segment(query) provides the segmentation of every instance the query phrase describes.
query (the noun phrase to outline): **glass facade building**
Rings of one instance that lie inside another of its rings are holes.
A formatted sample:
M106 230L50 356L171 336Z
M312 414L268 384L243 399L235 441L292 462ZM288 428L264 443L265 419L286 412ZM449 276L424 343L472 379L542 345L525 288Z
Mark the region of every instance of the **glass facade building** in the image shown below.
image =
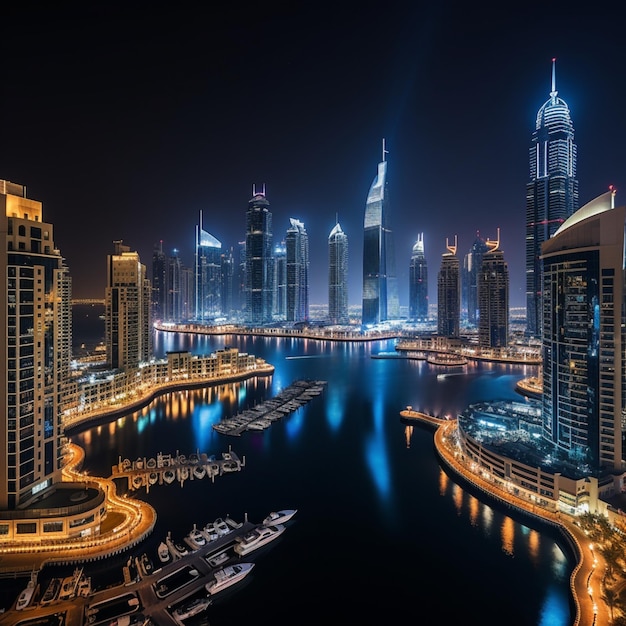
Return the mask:
M383 159L378 165L378 172L370 187L366 202L364 222L363 255L363 278L362 325L373 325L399 317L399 305L395 267L395 251L392 231L390 224L386 152L383 141Z
M625 236L626 207L614 208L614 192L609 191L583 207L570 217L542 247L544 304L543 309L543 383L542 406L543 436L587 475L623 469L624 453L623 447L624 417L626 413L625 298Z
M424 240L423 233L418 235L417 240L412 249L409 272L409 319L416 321L426 321L428 318L428 307L429 303L428 292L428 278L427 263L424 250Z
M244 277L245 281L245 305L244 318L247 323L253 325L262 325L272 322L273 286L273 248L272 213L264 191L257 194L253 188L253 196L249 201L246 216L245 261Z
M331 231L328 238L329 272L329 289L328 294L329 320L330 324L349 324L348 303L348 239L338 221Z
M447 252L443 254L437 280L438 294L437 310L438 308L437 327L438 336L456 338L460 336L460 300L461 296L460 279L460 263L456 254L457 248L457 240L455 235L455 244L451 245L446 241Z
M222 299L221 295L222 287L222 244L218 239L203 229L202 218L202 212L200 212L199 224L196 228L195 255L194 271L195 289L194 299L195 305L195 319L200 321L214 319L222 314Z
M579 208L578 183L576 177L577 147L574 141L574 129L568 105L557 95L555 75L555 59L552 63L552 86L549 99L539 109L529 151L530 179L526 191L526 233L525 242L526 272L527 334L538 337L541 330L542 286L541 245L553 235L563 222Z
M302 221L290 217L290 226L286 232L285 240L286 262L286 321L291 322L303 322L309 320L309 246L308 235Z

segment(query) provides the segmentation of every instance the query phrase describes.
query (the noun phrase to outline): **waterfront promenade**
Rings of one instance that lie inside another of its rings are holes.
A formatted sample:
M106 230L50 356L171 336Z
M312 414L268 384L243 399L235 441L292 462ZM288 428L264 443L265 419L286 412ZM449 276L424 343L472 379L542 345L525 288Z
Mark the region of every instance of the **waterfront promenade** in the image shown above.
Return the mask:
M415 411L408 407L400 412L401 417L406 420L423 424L435 429L434 438L435 449L442 463L452 472L477 489L506 506L517 510L559 530L571 547L578 560L571 577L570 583L575 612L574 626L596 626L610 623L610 609L603 600L604 588L603 581L606 569L606 564L599 550L594 550L590 541L573 517L560 513L554 513L540 508L503 490L466 467L455 443L456 420L442 419Z

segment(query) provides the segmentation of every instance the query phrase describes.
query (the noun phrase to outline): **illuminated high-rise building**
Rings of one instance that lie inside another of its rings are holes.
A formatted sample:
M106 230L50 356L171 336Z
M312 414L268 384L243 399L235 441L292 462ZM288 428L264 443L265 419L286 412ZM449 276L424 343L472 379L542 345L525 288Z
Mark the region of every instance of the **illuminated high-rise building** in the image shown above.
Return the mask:
M202 217L202 212L200 212L199 223L196 229L195 256L195 266L194 270L195 280L195 319L201 321L214 319L222 314L221 292L222 284L222 243L203 228Z
M287 312L287 254L285 241L282 241L274 247L274 279L273 302L273 318L277 321L285 321Z
M254 325L262 325L272 322L273 284L273 252L272 213L264 190L258 194L253 186L253 196L249 202L246 215L245 264L245 319L247 323Z
M383 139L382 161L378 165L378 172L370 187L366 202L364 221L363 256L363 286L362 309L362 325L376 324L400 317L395 260L395 251L389 211L389 198L387 176L387 167L385 143Z
M427 264L424 249L424 240L423 233L420 233L412 249L409 272L409 319L415 321L426 321L428 318L428 307L429 303L428 292L428 279Z
M509 333L509 270L503 252L499 247L500 243L499 229L496 241L488 240L484 243L487 249L482 255L480 269L477 273L477 289L479 313L478 318L479 344L480 348L506 349L508 345Z
M290 217L290 226L287 230L285 238L286 260L286 321L293 322L303 322L309 320L309 285L308 281L309 269L309 248L308 235L302 221Z
M183 321L182 315L183 271L182 261L178 249L174 248L167 259L166 292L166 313L165 318L167 322L178 323Z
M624 466L623 424L626 411L626 343L624 317L624 303L626 298L625 245L626 207L614 208L614 191L610 190L581 208L565 221L542 247L543 273L543 324L542 339L543 361L542 377L543 383L542 406L543 436L557 447L559 452L588 474L623 472Z
M537 337L541 331L541 314L542 308L541 247L556 231L564 221L578 209L579 199L576 175L577 147L574 141L574 129L568 106L557 94L555 73L555 58L552 62L552 85L549 99L539 109L529 151L530 163L530 180L526 188L526 235L525 242L526 270L527 334Z
M437 321L437 333L443 337L456 338L460 337L460 300L461 296L460 275L460 264L457 255L457 236L453 246L446 240L447 252L443 253L437 281L438 295L437 308L438 312Z
M107 256L107 282L105 290L105 339L107 362L112 369L129 369L137 367L140 363L149 360L152 355L151 292L151 284L146 275L146 267L141 262L138 254L120 241L114 241L114 253Z
M329 322L333 324L349 324L348 303L348 239L337 220L328 238L329 272L328 294Z
M478 290L480 273L483 255L488 249L487 245L484 239L477 233L473 244L464 259L462 286L462 305L467 309L467 323L469 327L473 328L477 327L479 318L479 294Z
M153 247L151 280L152 282L152 316L154 320L165 320L166 299L167 263L166 255L163 250L163 241L161 240Z
M72 343L71 280L65 261L55 244L52 224L43 221L42 203L28 198L24 186L0 179L0 289L2 294L0 310L0 436L0 511L2 534L5 539L15 539L14 530L28 539L43 529L43 523L24 518L45 516L35 510L30 517L26 509L36 498L44 499L38 507L45 512L45 498L62 480L61 474L64 438L62 424L66 386L69 381ZM12 521L5 522L18 507L19 512Z

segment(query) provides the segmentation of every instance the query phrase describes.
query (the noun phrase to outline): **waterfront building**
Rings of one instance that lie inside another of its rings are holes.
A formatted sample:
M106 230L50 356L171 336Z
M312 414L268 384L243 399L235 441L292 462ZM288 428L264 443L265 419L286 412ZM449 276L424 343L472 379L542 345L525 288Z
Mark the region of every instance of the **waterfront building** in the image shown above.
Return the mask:
M222 285L222 243L203 228L202 217L202 211L200 211L199 223L196 227L195 250L195 298L195 308L194 319L198 321L205 321L219 317L222 313L221 291Z
M574 141L574 129L568 105L557 95L555 71L555 58L552 62L552 84L549 98L539 109L529 151L530 179L526 187L526 228L525 245L526 273L527 333L532 336L539 336L541 329L542 308L541 249L543 243L549 240L563 222L577 210L579 205L578 182L576 177L577 147Z
M437 314L437 333L443 337L456 338L460 337L460 267L459 260L456 254L457 250L457 237L455 234L454 245L450 245L446 238L446 246L447 252L443 253L437 283L438 291Z
M3 542L23 542L31 546L45 538L57 539L69 536L87 536L98 529L105 512L102 493L85 482L78 486L62 478L64 437L63 414L72 403L74 386L70 381L70 366L72 358L72 283L68 268L53 238L53 224L44 221L42 202L27 198L25 186L0 179L0 236L2 253L0 257L0 289L3 296L0 311L0 353L2 357L0 372L0 471L0 532Z
M479 314L479 296L478 292L479 278L483 255L488 250L486 242L477 231L476 237L469 251L464 258L464 263L462 281L462 308L467 311L467 326L474 329L478 326Z
M426 321L428 318L428 280L427 263L424 251L424 240L423 233L420 233L412 249L409 277L409 319L415 321Z
M163 250L163 241L161 240L153 247L151 280L152 282L152 316L154 320L164 320L166 307L166 297L167 261L166 256Z
M195 273L193 268L181 264L180 297L180 302L181 320L184 322L192 319L195 311Z
M272 322L273 278L272 215L264 187L262 192L257 193L253 185L253 197L249 200L246 217L245 262L245 321L252 325L262 325Z
M543 392L542 397L543 437L554 445L560 454L577 463L590 474L624 470L623 419L626 408L626 373L624 309L625 287L625 239L626 207L614 208L615 193L612 189L575 212L542 247L544 304L543 309Z
M282 241L274 247L274 268L273 303L273 318L277 321L285 321L287 314L287 270L286 247L285 241Z
M383 139L382 161L378 165L378 172L371 185L367 196L364 221L363 256L363 278L362 325L373 325L399 317L399 305L395 267L395 251L389 211L389 199L385 142Z
M477 289L479 309L478 322L479 347L503 350L507 348L509 336L509 276L508 265L504 259L503 251L499 248L500 242L500 233L498 228L498 235L495 241L487 240L485 244L487 251L482 254L480 270L477 283Z
M329 323L336 325L344 325L349 323L348 304L348 238L337 221L330 233L328 239L329 276L328 283L328 303Z
M309 286L308 282L309 268L309 250L308 235L302 221L290 217L290 226L287 230L285 238L286 264L286 322L306 322L309 318Z
M120 240L114 242L114 253L107 256L107 282L105 290L105 339L107 362L112 369L137 367L140 362L147 361L152 355L151 294L151 284L146 275L146 267L142 264L138 253L132 250Z

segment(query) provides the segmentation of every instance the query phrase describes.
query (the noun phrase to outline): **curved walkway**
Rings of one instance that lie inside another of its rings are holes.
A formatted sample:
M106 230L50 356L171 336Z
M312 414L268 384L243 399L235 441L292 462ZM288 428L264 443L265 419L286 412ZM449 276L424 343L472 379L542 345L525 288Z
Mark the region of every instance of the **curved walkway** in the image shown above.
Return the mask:
M610 609L602 599L603 591L602 583L607 565L599 551L595 551L589 539L571 516L546 511L510 494L467 469L454 442L454 436L457 426L456 420L447 420L438 418L412 410L404 410L399 413L403 418L417 421L429 426L435 426L434 442L436 451L440 459L449 470L505 506L517 509L523 513L555 527L560 531L576 555L578 562L573 571L570 580L570 587L575 610L573 626L593 626L610 623Z
M41 569L45 564L70 564L103 559L129 549L146 538L153 531L156 521L156 510L146 502L117 496L115 481L109 479L89 476L89 481L98 483L105 494L107 516L103 522L100 535L95 536L71 539L40 540L29 542L3 542L0 552L0 574L13 574ZM84 458L84 450L75 444L68 444L68 460L63 472L64 480L71 482L84 482L85 477L79 470Z

